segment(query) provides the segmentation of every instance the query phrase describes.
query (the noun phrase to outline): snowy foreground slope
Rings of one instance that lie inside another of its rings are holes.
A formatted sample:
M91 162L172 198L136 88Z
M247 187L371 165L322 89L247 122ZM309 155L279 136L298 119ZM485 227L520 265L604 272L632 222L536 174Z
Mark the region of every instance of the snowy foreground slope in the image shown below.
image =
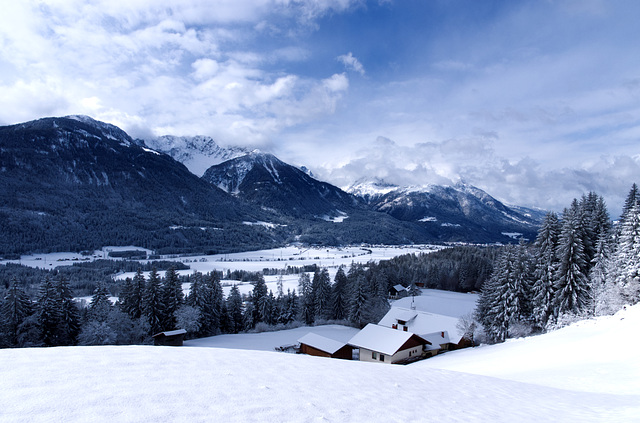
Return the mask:
M489 376L577 391L640 395L640 341L637 336L640 325L640 304L620 311L615 315L586 320L541 336L509 340L503 344L477 347L472 349L455 351L415 364L417 369L438 368ZM640 421L639 413L633 421Z
M640 422L639 362L634 333L640 325L640 307L636 306L615 316L584 323L549 334L496 346L455 352L407 366L354 362L272 352L196 347L76 347L0 350L0 422L76 421L143 422L169 421L338 422L422 422L427 421L456 422L522 422L545 421L580 422ZM555 379L563 379L562 389L552 386ZM483 371L496 377L469 373ZM465 371L442 370L438 366Z

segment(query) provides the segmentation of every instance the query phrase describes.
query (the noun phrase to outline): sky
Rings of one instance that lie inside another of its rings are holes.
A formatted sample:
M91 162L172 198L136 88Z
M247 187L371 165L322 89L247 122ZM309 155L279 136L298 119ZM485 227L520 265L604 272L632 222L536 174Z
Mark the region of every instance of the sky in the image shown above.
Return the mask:
M471 183L507 203L560 211L585 192L594 191L604 196L615 219L632 183L640 181L640 2L629 0L552 0L530 1L422 0L125 0L3 0L0 22L0 125L14 124L43 117L82 114L120 126L134 137L147 138L163 135L211 135L221 146L238 145L272 152L288 163L307 166L319 178L344 187L362 178L378 178L400 185Z

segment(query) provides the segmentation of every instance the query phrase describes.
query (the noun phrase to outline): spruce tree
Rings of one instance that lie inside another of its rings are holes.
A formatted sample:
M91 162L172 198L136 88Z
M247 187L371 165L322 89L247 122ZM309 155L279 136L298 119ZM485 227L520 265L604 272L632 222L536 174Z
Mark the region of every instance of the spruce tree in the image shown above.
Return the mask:
M331 315L331 285L329 273L325 267L320 271L315 273L312 284L314 307L314 313L315 319L328 319Z
M104 283L100 282L96 285L88 310L90 319L99 322L105 322L107 319L112 307L112 304L109 298L110 295Z
M348 279L344 272L343 266L340 266L335 276L331 296L331 311L332 313L331 318L337 320L345 320L348 316L349 299L348 296Z
M556 214L550 211L546 216L539 230L534 246L536 249L536 257L532 291L533 320L539 329L544 329L552 315L555 277L558 265L556 253L559 240L560 230L560 223Z
M60 311L55 288L48 275L40 287L39 294L37 301L36 312L38 326L40 334L39 338L45 346L54 346L59 345L58 338L58 327L60 320Z
M58 279L55 286L59 303L60 314L59 333L59 341L61 345L75 345L80 331L80 311L76 303L69 283L62 275L58 275Z
M300 315L300 319L307 325L313 324L315 316L314 301L311 281L309 275L305 272L301 272L298 280L299 292L299 301L300 305L299 309Z
M252 306L253 319L253 323L266 322L270 319L270 307L268 299L268 290L263 276L259 275L258 279L255 283L252 293L252 297L253 307Z
M617 269L617 278L616 282L625 298L631 304L637 304L640 300L640 204L636 203L626 212L625 217L620 226L620 232L617 249L615 254L614 263Z
M243 326L243 321L242 298L237 285L233 285L230 292L226 302L227 311L229 322L229 329L231 333L237 333L242 330Z
M143 316L148 323L151 335L153 335L163 331L162 324L164 317L164 308L161 283L160 278L155 268L153 268L150 273L146 283L143 295Z
M622 210L622 214L619 221L624 221L628 213L635 205L639 204L640 200L640 193L636 184L637 183L633 183L631 188L627 196Z
M366 284L366 280L363 274L359 274L356 278L352 286L352 291L350 296L349 319L351 323L359 327L364 326L366 309L366 305L368 298L368 294Z
M19 327L33 311L33 307L30 299L22 287L18 284L17 280L13 278L9 289L6 294L2 303L1 315L8 333L9 337L8 341L10 346L18 346Z
M132 280L127 278L119 299L120 303L120 308L132 318L137 319L141 317L143 313L143 294L145 287L145 279L142 271L139 267Z
M164 281L162 288L163 305L164 309L162 326L166 330L172 330L176 328L177 321L176 318L176 313L178 309L184 302L184 296L180 280L175 268L171 267L166 271Z
M562 229L557 249L558 267L555 276L554 315L556 317L566 314L580 314L588 307L590 298L589 285L585 271L587 267L587 258L584 252L584 248L579 211L576 206L577 203L575 199L572 207L564 212L563 217Z

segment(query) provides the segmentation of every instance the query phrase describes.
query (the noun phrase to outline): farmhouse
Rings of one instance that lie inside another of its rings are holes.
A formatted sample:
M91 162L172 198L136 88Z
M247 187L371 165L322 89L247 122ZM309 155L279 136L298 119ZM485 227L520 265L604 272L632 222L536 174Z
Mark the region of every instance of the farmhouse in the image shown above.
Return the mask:
M304 354L323 357L336 358L351 360L352 358L352 347L344 343L312 333L308 333L297 341L300 343L300 352Z
M154 341L154 345L159 346L183 346L184 337L186 333L186 329L177 329L179 330L167 331L163 332L153 335Z
M431 346L430 342L415 334L407 331L400 331L371 323L350 339L349 344L359 348L359 357L360 361L393 363L404 363L416 360L425 357L424 352Z
M465 341L462 336L458 334L457 326L458 318L401 307L392 307L378 324L395 330L415 333L432 342L433 345L441 345L440 350L450 350L467 346Z

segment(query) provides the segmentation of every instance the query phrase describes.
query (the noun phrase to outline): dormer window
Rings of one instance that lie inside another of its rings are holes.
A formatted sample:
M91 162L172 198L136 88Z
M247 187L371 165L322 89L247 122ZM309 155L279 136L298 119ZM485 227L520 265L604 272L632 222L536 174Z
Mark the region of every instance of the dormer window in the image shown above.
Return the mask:
M405 325L406 324L406 320L402 320L398 319L398 323L402 325Z

